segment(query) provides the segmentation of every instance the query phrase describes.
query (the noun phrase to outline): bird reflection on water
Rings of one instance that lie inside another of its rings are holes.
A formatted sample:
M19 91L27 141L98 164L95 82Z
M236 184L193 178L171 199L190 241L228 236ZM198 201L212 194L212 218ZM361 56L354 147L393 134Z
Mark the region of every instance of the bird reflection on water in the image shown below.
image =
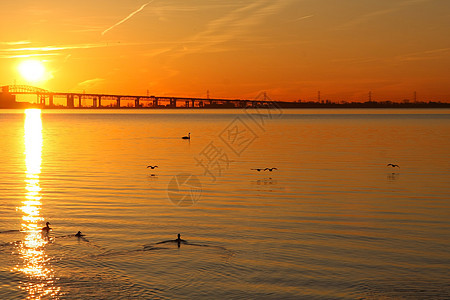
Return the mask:
M387 179L390 181L394 181L398 180L399 177L399 173L395 173L393 172L394 173L390 173L387 175Z

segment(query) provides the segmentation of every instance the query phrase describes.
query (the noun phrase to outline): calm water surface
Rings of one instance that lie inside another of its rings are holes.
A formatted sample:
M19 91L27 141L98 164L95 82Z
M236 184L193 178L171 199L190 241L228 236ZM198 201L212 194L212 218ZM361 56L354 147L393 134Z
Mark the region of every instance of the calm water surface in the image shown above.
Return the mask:
M290 110L278 111L250 110L246 112L237 110L79 111L40 111L1 110L0 201L0 299L7 299L257 299L450 299L450 110ZM178 232L189 244L156 243L176 238ZM47 238L40 233L47 220L52 228ZM189 132L193 135L191 141L180 139ZM272 172L250 169L276 167ZM82 238L73 236L78 230L86 235ZM388 162L398 164L400 168L387 167ZM159 165L153 171L147 165Z

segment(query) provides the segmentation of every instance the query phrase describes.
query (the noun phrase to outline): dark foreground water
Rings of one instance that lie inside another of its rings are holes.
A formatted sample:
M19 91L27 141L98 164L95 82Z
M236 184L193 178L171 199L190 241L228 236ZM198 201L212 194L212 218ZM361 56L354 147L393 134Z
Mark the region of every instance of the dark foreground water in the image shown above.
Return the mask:
M271 110L133 111L3 111L0 116L0 299L249 299L450 299L450 110ZM178 232L188 243L156 243L176 238ZM52 228L48 236L40 234L47 220ZM78 230L85 234L81 239L73 236ZM273 172L252 169L274 167ZM180 138L190 132L191 141ZM387 167L388 163L398 164L400 168ZM152 170L147 165L159 165Z

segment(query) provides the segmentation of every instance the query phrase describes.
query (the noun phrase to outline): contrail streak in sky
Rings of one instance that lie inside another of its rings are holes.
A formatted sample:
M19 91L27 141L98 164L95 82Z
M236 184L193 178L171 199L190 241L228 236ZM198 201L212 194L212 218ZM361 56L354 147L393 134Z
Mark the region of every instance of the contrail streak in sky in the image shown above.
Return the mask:
M131 13L126 17L120 21L103 31L102 34L103 35L112 29L128 20L129 19L139 12L143 10L146 6L152 2L153 2L153 0L149 2L144 4L138 9L135 11Z

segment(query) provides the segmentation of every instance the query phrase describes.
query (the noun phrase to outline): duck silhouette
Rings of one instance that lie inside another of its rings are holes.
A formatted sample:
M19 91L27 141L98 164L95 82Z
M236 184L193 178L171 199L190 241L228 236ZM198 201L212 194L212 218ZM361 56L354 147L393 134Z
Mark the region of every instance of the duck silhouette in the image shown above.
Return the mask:
M181 243L186 244L187 244L189 243L185 240L181 239L181 235L179 234L177 234L177 239L173 240L169 240L156 243L156 244L160 244L169 243L173 242L178 244L178 246L179 248Z
M48 234L48 232L52 229L49 227L50 223L48 222L46 222L46 226L41 229L42 232Z

